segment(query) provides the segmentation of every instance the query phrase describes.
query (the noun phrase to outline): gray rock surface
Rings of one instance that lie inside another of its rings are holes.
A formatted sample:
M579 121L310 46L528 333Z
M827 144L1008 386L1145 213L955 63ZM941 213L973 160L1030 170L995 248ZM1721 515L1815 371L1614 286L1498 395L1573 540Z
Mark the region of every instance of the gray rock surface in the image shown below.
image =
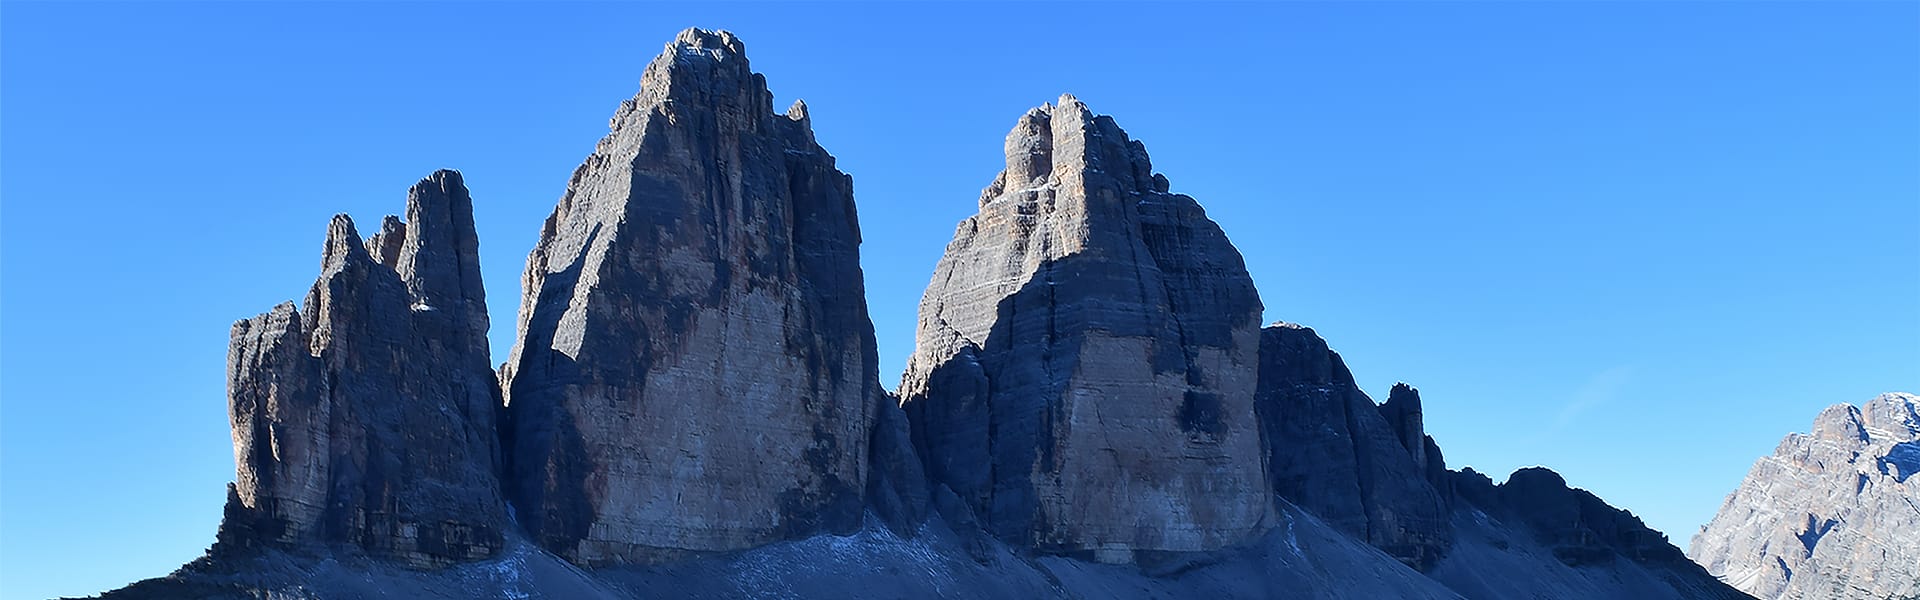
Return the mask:
M1356 384L1344 361L1311 328L1281 322L1262 330L1260 380L1255 403L1265 435L1275 491L1341 530L1378 547L1415 568L1425 570L1435 565L1450 544L1451 533L1445 497L1434 487L1427 472L1429 439L1424 434L1417 390L1403 384L1395 387L1390 404L1378 407ZM1435 447L1435 463L1445 471Z
M145 581L104 596L104 600L383 600L387 599L462 600L477 598L588 600L756 598L829 598L855 600L888 600L904 598L1165 599L1275 598L1456 599L1460 596L1294 508L1275 515L1278 526L1233 552L1205 554L1158 566L1111 565L1030 553L992 538L958 531L936 515L904 536L872 519L849 535L822 534L802 539L776 542L749 550L708 555L659 564L580 568L515 537L497 557L423 573L372 561L326 560L273 554L228 564L198 563L169 576Z
M1720 578L1759 598L1855 599L1920 598L1920 481L1910 478L1920 470L1920 397L1905 393L1887 393L1859 408L1842 403L1823 410L1815 421L1811 434L1790 433L1771 456L1758 459L1739 488L1729 495L1714 519L1692 539L1689 556Z
M1042 106L1023 115L1005 141L1006 168L981 195L978 214L963 221L939 262L920 306L917 344L900 391L929 477L953 490L996 535L1019 546L1122 563L1139 551L1204 551L1247 541L1263 531L1270 503L1251 400L1257 368L1259 300L1238 252L1192 198L1168 192L1167 178L1154 173L1143 145L1071 96L1061 96L1058 106Z
M923 301L918 343L898 401L880 388L859 263L859 232L848 179L814 141L804 104L779 115L732 34L686 30L649 66L639 94L621 106L609 134L576 173L530 257L511 361L489 370L471 203L457 173L439 172L413 188L405 221L392 216L364 243L344 216L330 228L322 276L305 302L236 324L229 377L238 473L215 549L177 572L107 594L120 599L624 598L1482 598L1742 598L1634 518L1542 469L1521 470L1500 486L1470 470L1452 472L1429 435L1420 393L1403 383L1375 406L1322 338L1302 326L1256 327L1262 307L1238 253L1191 198L1170 193L1139 143L1071 97L1027 113L1007 140L1007 166L957 232ZM1839 412L1816 427L1821 443L1849 443L1916 423L1911 404L1872 403L1864 414ZM1920 458L1895 447L1873 464L1902 483Z
M1667 540L1629 512L1610 506L1588 491L1569 486L1560 475L1543 467L1528 467L1512 473L1504 483L1495 486L1489 478L1468 468L1455 473L1454 527L1459 540L1431 575L1469 597L1546 598L1744 599L1748 596L1712 577Z
M776 115L764 78L750 69L742 43L730 33L687 29L647 67L638 95L622 104L594 153L577 169L529 258L515 347L505 371L511 426L511 492L520 522L540 545L581 565L642 564L694 553L739 550L825 531L844 532L859 528L876 411L889 402L877 379L877 357L858 257L860 235L848 178L814 139L804 103Z
M335 216L328 230L321 275L299 310L290 302L233 326L229 362L229 405L237 469L216 551L227 554L270 548L310 550L341 544L418 569L490 557L501 548L506 517L498 479L499 392L488 361L487 319L470 198L458 172L440 170L409 190L406 222L388 216L379 235L363 244L348 216Z

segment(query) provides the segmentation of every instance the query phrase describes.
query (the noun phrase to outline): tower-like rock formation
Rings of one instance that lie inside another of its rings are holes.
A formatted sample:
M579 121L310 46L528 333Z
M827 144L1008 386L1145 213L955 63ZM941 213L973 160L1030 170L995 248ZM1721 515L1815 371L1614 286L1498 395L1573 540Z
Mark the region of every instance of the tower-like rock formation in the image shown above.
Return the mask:
M329 227L320 277L298 310L291 301L233 326L229 359L229 407L238 469L216 551L229 552L265 546L299 549L346 545L420 569L488 557L501 548L506 518L498 477L500 393L489 360L486 310L469 194L457 172L440 170L411 188L404 222L388 216L380 233L363 243L348 216L336 216Z
M1256 407L1265 431L1269 463L1276 492L1345 532L1370 543L1414 568L1428 570L1441 558L1450 543L1451 530L1445 498L1432 482L1445 479L1445 468L1438 449L1424 433L1417 390L1403 384L1395 387L1387 405L1377 406L1358 386L1341 357L1309 327L1280 322L1263 330Z
M1424 411L1419 391L1406 383L1397 383L1390 391L1388 400L1380 404L1378 409L1394 434L1409 454L1415 466L1433 487L1443 501L1451 499L1451 481L1442 452L1433 438L1425 432Z
M741 42L729 33L689 29L681 33L647 68L638 95L622 104L594 153L577 169L528 260L515 349L505 370L510 419L510 489L519 521L540 544L581 565L648 563L685 553L735 550L814 533L856 529L861 517L871 430L876 412L889 404L877 378L877 357L858 257L860 237L849 179L815 141L804 103L776 115L764 78L751 70Z
M1910 478L1920 470L1920 396L1890 392L1876 397L1860 409L1846 403L1826 408L1815 420L1811 435L1794 433L1782 440L1773 455L1759 459L1738 488L1727 497L1715 518L1692 539L1689 556L1720 578L1761 599L1841 599L1920 598L1920 502L1920 481Z
M1071 96L1025 113L1005 141L1006 168L981 195L979 213L959 224L920 305L917 345L900 390L929 479L955 492L996 536L1024 547L1114 561L1131 560L1135 551L1195 551L1231 546L1262 530L1270 504L1253 407L1261 304L1237 250L1191 197L1169 193L1167 179L1153 172L1144 146Z

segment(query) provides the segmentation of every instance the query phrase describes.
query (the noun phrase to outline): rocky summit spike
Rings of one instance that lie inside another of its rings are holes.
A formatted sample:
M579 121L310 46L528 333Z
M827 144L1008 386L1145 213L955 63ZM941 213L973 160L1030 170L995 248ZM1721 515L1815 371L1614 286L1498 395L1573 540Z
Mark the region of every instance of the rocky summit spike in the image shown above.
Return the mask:
M648 67L640 92L622 106L609 133L576 173L529 258L515 348L506 370L512 427L512 495L524 525L542 546L582 565L644 564L692 553L740 550L791 538L859 528L867 485L869 440L877 410L893 409L877 379L877 356L859 263L859 233L849 177L834 168L834 159L813 141L803 103L784 116L774 113L763 77L751 71L733 34L689 29Z
M298 311L290 302L233 326L228 370L229 413L233 429L237 475L215 554L236 558L266 548L303 550L339 544L420 569L491 557L503 547L507 521L498 474L498 389L489 364L484 303L468 201L442 202L416 188L408 202L409 224L388 219L375 239L381 261L370 255L346 214L334 217L329 226L322 274ZM457 174L445 170L428 179L443 196L464 199L468 195ZM403 240L394 268L385 261L392 240ZM421 311L431 302L446 307L445 311Z

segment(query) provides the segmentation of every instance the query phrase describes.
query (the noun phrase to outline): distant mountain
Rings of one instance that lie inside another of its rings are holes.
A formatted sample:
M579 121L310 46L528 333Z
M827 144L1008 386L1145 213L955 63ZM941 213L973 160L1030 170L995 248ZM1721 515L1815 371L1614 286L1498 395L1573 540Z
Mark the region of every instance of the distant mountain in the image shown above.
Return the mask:
M1470 469L1452 471L1424 426L1425 402L1404 383L1376 405L1321 336L1300 324L1258 325L1263 306L1239 253L1197 202L1154 171L1144 145L1070 95L1020 116L1005 145L1006 165L956 231L921 303L918 342L898 398L882 390L859 262L860 233L850 179L816 141L804 103L775 114L768 89L732 33L685 30L648 66L638 95L620 105L609 134L574 174L529 257L511 361L489 370L471 198L458 173L442 170L414 187L405 211L364 241L344 215L329 226L321 275L301 307L290 302L233 327L228 398L238 472L215 545L176 573L105 594L109 599L644 598L1743 598L1634 517L1542 468L1522 469L1500 484Z
M1906 393L1887 393L1868 401L1863 408L1841 403L1823 410L1814 422L1811 434L1792 433L1782 440L1774 454L1757 461L1739 488L1727 497L1716 517L1692 539L1689 555L1712 574L1761 599L1920 599L1920 480L1909 480L1920 468L1920 397Z

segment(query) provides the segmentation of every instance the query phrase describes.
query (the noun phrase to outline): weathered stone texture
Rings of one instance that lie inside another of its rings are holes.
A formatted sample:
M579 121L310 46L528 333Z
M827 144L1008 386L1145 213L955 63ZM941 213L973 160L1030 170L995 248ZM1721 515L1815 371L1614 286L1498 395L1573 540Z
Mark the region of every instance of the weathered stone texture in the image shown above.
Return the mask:
M1693 538L1688 555L1717 576L1759 598L1855 599L1920 598L1920 480L1910 479L1920 468L1920 396L1889 392L1859 408L1844 404L1828 407L1817 418L1810 434L1789 434L1771 455L1757 461L1739 488L1728 496L1715 518Z
M1378 406L1358 387L1343 360L1311 328L1289 323L1280 323L1263 329L1260 353L1261 366L1255 404L1264 430L1275 492L1340 529L1375 546L1416 569L1428 569L1444 555L1451 538L1446 501L1432 483L1429 465L1444 471L1444 463L1424 433L1417 391L1403 384L1395 387L1388 406Z
M418 568L489 557L500 549L506 520L498 478L499 391L488 359L487 319L469 196L458 173L440 170L410 190L405 223L389 216L380 234L363 243L346 215L336 216L329 227L321 274L299 311L291 302L233 326L228 379L237 473L220 539L223 552L265 545L299 549L341 543Z
M849 179L814 140L804 104L777 115L763 77L751 70L740 41L729 33L686 30L648 66L638 94L620 106L608 134L576 172L529 258L514 352L506 369L511 427L512 492L521 524L544 546L579 564L648 563L684 553L742 549L819 532L851 530L859 524L873 417L886 398L877 380L877 358L858 257L859 234Z
M921 302L917 343L900 389L929 478L954 490L1003 539L1042 551L1086 554L1102 560L1129 560L1135 551L1202 551L1242 542L1260 531L1270 507L1252 405L1261 305L1239 254L1191 197L1168 193L1167 179L1153 172L1143 145L1069 95L1056 105L1037 108L1023 116L1005 141L1006 168L981 195L979 214L960 223Z

